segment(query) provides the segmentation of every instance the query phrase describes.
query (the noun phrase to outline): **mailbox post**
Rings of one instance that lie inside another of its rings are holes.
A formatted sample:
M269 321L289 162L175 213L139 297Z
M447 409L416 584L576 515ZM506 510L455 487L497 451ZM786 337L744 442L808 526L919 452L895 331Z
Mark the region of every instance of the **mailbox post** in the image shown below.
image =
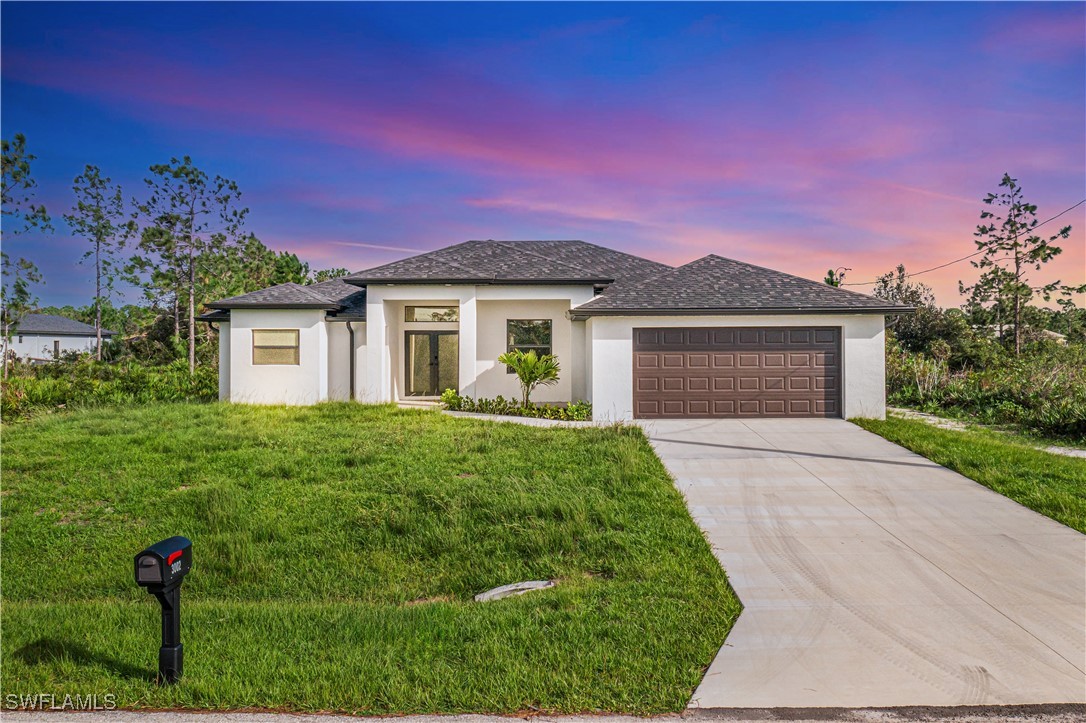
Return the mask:
M181 585L192 565L191 541L184 537L176 536L158 542L136 555L134 562L136 584L143 587L159 601L161 608L162 642L159 654L159 683L172 684L181 678L183 670L183 647L180 640L180 597Z

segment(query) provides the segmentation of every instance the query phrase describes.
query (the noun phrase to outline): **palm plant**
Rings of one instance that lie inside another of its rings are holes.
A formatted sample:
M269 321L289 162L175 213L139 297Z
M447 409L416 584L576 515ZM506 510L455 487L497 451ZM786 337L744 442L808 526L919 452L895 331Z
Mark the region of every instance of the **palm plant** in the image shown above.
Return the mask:
M534 350L524 351L514 349L499 356L497 361L511 368L516 374L519 380L522 392L522 400L524 408L530 406L530 394L539 386L547 386L556 384L559 378L560 368L558 360L555 356L550 354L539 356Z

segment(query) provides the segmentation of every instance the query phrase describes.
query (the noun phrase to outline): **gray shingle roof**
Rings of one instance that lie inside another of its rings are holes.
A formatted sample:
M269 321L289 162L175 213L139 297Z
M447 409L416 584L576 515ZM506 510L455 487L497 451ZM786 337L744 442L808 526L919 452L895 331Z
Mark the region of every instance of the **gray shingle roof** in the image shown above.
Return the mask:
M336 304L324 295L311 291L309 287L290 282L206 304L212 309L252 308L336 308Z
M364 320L366 312L366 289L345 282L346 276L336 279L316 284L306 287L335 301L340 307L334 314L335 318L358 320Z
M912 308L808 279L714 255L709 255L668 272L630 283L617 283L592 300L570 311L575 319L596 315L639 313L813 313L817 312L876 313L908 312Z
M14 333L95 336L94 326L57 315L37 313L31 313L24 316L14 331ZM102 336L115 336L116 332L102 328Z
M307 286L290 282L206 304L210 309L221 311L236 308L268 309L281 308L305 308L320 309L361 320L365 315L365 290L345 282L343 277ZM202 321L222 321L230 318L210 312L201 316Z
M329 311L329 318L365 320L366 283L520 283L525 284L576 283L606 286L602 294L570 312L575 319L596 315L686 313L903 313L911 308L801 277L713 255L709 255L678 268L581 241L470 241L310 286L283 284L208 304L211 309L254 308L311 308Z
M565 283L606 284L621 279L636 279L671 269L666 265L577 240L515 241L473 240L349 275L346 279L349 283L361 285L368 283L527 283L532 284Z

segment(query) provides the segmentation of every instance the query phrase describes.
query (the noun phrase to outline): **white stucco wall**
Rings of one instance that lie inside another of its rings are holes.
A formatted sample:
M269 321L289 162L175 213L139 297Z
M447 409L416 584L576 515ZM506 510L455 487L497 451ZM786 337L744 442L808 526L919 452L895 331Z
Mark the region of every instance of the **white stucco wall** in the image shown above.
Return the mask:
M784 315L704 316L591 317L586 323L591 346L589 361L590 394L594 419L619 421L633 419L632 329L649 327L833 326L842 328L842 397L844 417L885 418L885 380L884 317L876 314L857 315Z
M349 330L346 322L342 321L326 321L329 348L328 359L329 399L343 401L351 399L350 381L351 343ZM350 323L354 330L354 352L356 366L355 394L357 398L365 373L365 352L366 330L365 322L354 321Z
M507 321L513 319L531 319L550 320L552 324L551 352L558 358L561 369L558 383L552 386L540 386L533 392L532 400L536 402L557 402L570 401L573 397L573 380L584 365L574 358L572 350L572 325L565 315L569 308L569 300L478 301L478 347L476 392L479 397L491 398L501 395L507 398L519 399L521 392L517 377L496 361L498 357L507 351Z
M15 332L12 336L9 349L19 357L43 360L52 360L54 356L54 343L59 340L61 353L68 352L94 352L96 347L96 337L92 336L72 335L53 335L29 334L21 335Z
M567 310L593 298L590 286L470 285L369 285L367 289L366 358L367 373L364 382L360 381L360 400L372 402L394 401L404 397L404 332L408 330L456 330L459 334L459 393L466 396L516 396L520 393L515 378L498 368L496 357L506 350L506 320L518 318L549 318L553 320L552 344L563 365L562 380L557 387L540 390L532 397L538 401L569 401L575 388L586 389L583 356L576 358L572 350L572 323L564 316ZM459 307L459 321L455 323L420 323L403 321L407 305L454 305Z
M251 310L232 309L231 314L228 359L230 372L229 389L229 401L262 404L311 404L329 399L329 347L324 310L271 309ZM252 365L252 329L299 329L299 365Z
M219 356L218 360L219 378L219 399L227 402L230 398L230 390L231 368L230 364L231 354L230 331L230 324L226 322L218 324L219 332Z

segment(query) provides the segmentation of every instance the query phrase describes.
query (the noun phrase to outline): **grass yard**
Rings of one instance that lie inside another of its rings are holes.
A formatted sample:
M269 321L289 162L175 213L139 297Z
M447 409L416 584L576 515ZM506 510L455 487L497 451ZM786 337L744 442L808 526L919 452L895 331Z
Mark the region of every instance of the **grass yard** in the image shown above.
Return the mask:
M121 707L260 708L368 713L583 711L663 712L682 709L741 609L723 573L640 431L633 428L545 429L452 418L431 412L342 404L300 408L176 404L49 415L3 430L2 694L115 694ZM132 583L132 557L147 544L175 533L193 539L194 567L184 586L182 609L185 674L179 686L160 688L153 685L159 638L158 603ZM494 586L527 579L559 579L557 588L490 603L474 603L471 596Z
M1038 512L1086 534L1086 460L1052 454L1002 433L980 430L949 430L934 427L923 421L891 417L885 420L852 420L860 426L978 482Z

